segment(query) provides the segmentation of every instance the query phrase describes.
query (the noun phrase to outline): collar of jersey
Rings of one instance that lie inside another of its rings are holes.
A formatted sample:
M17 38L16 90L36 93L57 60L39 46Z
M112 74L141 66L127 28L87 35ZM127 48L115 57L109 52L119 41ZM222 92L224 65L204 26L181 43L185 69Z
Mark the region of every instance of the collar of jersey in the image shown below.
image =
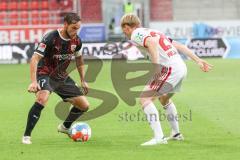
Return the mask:
M71 39L66 39L63 37L62 36L60 32L60 29L57 29L58 33L61 38L62 39L66 41L69 41Z

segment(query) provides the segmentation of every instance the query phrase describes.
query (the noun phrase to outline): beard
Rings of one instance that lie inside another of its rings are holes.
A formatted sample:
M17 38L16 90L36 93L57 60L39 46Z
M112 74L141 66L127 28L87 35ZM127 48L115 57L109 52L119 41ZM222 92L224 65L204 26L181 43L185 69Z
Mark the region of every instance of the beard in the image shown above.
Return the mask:
M65 32L69 39L73 39L72 38L66 29L66 32Z

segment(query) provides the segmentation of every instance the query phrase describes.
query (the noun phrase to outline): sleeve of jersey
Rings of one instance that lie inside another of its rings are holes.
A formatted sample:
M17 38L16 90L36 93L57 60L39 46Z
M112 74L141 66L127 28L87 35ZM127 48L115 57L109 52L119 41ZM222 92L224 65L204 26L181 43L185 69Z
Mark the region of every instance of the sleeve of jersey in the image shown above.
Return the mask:
M43 57L46 55L48 48L52 46L51 41L51 39L49 35L45 35L41 41L38 45L34 52L35 53Z
M75 50L75 57L83 56L82 55L81 49L82 47L82 43L81 43L78 45L77 46Z
M143 33L143 32L135 30L132 35L131 38L131 42L132 40L135 44L136 43L141 46L146 47L146 43L145 45L146 42L146 39L151 36Z

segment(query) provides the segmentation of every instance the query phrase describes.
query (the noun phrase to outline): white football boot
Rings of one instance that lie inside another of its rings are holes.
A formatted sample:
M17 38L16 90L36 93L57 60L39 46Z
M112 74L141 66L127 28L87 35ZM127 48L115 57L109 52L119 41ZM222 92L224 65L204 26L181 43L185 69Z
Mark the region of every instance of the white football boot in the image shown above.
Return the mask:
M31 139L31 137L29 136L23 136L22 139L22 143L25 144L32 144Z
M69 129L66 128L63 124L59 124L57 128L57 131L68 135L69 133Z
M168 144L167 139L163 137L164 138L160 139L153 138L150 140L140 145L143 146L150 146L160 144Z

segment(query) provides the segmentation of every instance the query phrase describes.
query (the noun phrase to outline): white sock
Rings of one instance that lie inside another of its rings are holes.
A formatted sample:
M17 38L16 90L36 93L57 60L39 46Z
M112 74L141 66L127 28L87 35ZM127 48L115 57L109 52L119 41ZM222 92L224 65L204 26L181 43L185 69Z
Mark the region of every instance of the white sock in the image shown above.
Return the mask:
M147 119L154 133L154 138L158 139L162 139L164 137L163 133L159 119L159 115L158 111L153 103L152 102L150 103L149 104L144 106L144 111L147 117Z
M173 102L171 102L163 107L166 109L166 113L167 119L172 129L172 133L173 135L179 133L180 133L179 128L178 117L176 108Z

